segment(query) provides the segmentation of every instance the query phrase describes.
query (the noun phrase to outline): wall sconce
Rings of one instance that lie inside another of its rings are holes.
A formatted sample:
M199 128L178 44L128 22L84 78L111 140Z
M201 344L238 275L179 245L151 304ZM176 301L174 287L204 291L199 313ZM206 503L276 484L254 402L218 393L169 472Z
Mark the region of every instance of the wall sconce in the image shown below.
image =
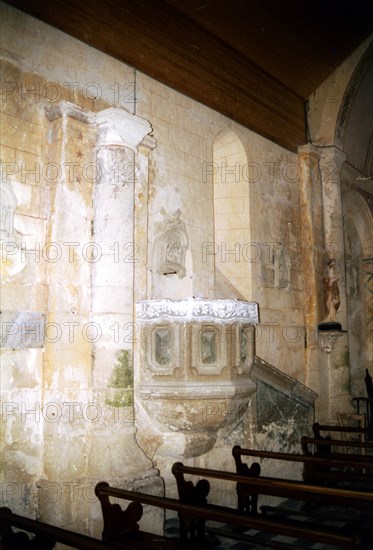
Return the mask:
M320 349L326 354L330 354L333 350L335 345L340 337L348 331L342 329L342 325L337 322L323 322L318 324L318 340Z

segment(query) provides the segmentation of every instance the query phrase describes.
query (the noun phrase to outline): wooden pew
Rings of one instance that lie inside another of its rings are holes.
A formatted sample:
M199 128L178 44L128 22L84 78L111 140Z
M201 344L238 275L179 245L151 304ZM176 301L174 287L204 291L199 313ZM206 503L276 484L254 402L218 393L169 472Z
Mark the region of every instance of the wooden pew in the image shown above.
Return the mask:
M284 523L263 518L256 514L244 514L231 509L209 504L197 505L180 502L178 500L110 487L106 482L97 484L95 491L101 503L104 519L103 542L95 539L14 514L7 508L1 509L0 518L1 536L4 550L16 549L51 550L57 541L72 547L92 550L127 549L185 550L189 548L191 541L178 541L140 531L138 524L142 511L141 503L176 511L190 518L202 518L239 526L244 530L251 528L324 542L337 544L342 547L358 548L361 540L359 532L352 530L346 531L320 528L316 526L308 527L300 522ZM224 473L213 470L203 470L211 476L247 484L248 478L231 473ZM132 501L126 510L122 510L120 506L109 502L110 496ZM206 538L204 532L199 532L193 544L194 548L206 548ZM31 542L24 533L13 533L11 526L26 530L37 535ZM205 498L209 488L207 480L198 486L201 498ZM282 543L275 543L276 548L292 548ZM179 473L183 465L175 465L174 471ZM251 539L245 535L238 535L241 541ZM260 537L255 536L255 543L260 545ZM201 469L191 469L199 475ZM268 539L264 539L263 544L267 544ZM248 481L260 481L254 478Z
M301 443L302 451L305 456L317 456L327 461L334 459L344 460L346 463L337 469L333 469L326 461L324 465L318 467L305 463L304 474L304 479L313 482L333 483L346 482L353 484L363 483L373 488L373 442L369 441L359 441L343 439L334 439L330 436L321 436L321 431L339 431L340 427L316 424L313 425L314 432L318 437L312 438L304 436L301 439ZM346 433L361 433L362 428L358 428L344 427ZM365 433L369 434L371 429L364 429ZM351 450L351 452L346 452L346 450Z
M185 466L181 463L175 463L172 469L179 486L190 481L185 481L184 474L190 474L195 476L222 479L234 482L241 486L246 485L248 490L256 494L263 494L303 500L312 500L323 503L341 504L360 507L364 506L373 509L373 493L332 488L326 488L289 480L240 475L230 472L224 472L210 469ZM321 527L316 524L308 525L303 521L266 521L263 516L251 510L246 516L246 529L258 529L263 531L338 545L341 547L358 548L361 542L361 535L353 528L348 528L346 533L341 528ZM237 525L231 515L229 509L212 505L206 505L207 510L218 509L223 511L225 523Z
M360 403L365 404L365 412L367 419L367 423L368 427L373 428L373 397L354 397L353 396L352 401L356 402L357 412L359 415L360 411Z
M366 437L363 439L367 440L369 435L373 435L373 428L369 427L352 426L332 425L321 424L317 422L315 422L312 427L313 434L315 439L320 439L322 436L322 432L338 432L342 434L356 434L363 435ZM366 441L362 441L363 443Z
M334 445L340 448L339 452L346 454L351 454L349 449L354 449L354 453L365 454L373 453L373 442L371 441L373 433L372 427L354 426L328 425L316 423L313 424L312 428L315 440L323 440L332 441ZM321 453L330 453L332 449L328 450L325 444L316 444L316 452ZM347 439L348 435L352 436L354 434L359 435L362 439ZM330 433L340 433L342 437L339 439L330 435ZM345 445L339 442L342 441Z
M350 440L333 439L329 436L315 438L304 436L301 439L309 445L315 445L317 453L332 454L332 447L340 447L340 454L348 455L350 453L343 452L343 448L347 448L360 450L364 449L369 452L373 452L373 442L369 441L363 442L362 441ZM328 451L324 450L329 447Z
M95 493L100 502L103 516L103 524L102 540L115 546L122 548L125 543L130 548L159 549L178 550L183 548L183 545L172 539L146 532L139 529L138 521L141 519L143 511L142 503L149 504L162 508L167 508L164 497L162 497L111 487L105 482L99 482L95 488ZM119 504L110 502L110 496L132 501L124 511Z
M316 540L349 548L359 548L361 540L360 532L350 529L346 530L329 528L323 529L314 526L310 527L305 526L303 522L292 522L290 526L279 521L275 521L263 518L258 514L250 515L241 513L236 510L206 503L200 505L181 502L179 500L111 487L106 482L101 482L96 487L95 491L102 505L104 520L104 528L105 538L116 544L121 548L124 541L137 542L145 545L140 547L146 548L147 538L142 538L143 533L137 529L137 537L131 538L130 530L126 529L126 533L121 533L121 528L123 524L118 513L117 505L108 503L108 497L114 497L126 500L136 501L165 509L172 510L191 518L199 518L205 520L211 520L241 527L243 531L251 528L274 533L309 539ZM176 541L168 539L163 539L164 548L168 548L168 543L176 544L175 548L188 550L191 546L205 550L207 541L206 532L198 531L198 538ZM274 543L275 548L284 548L294 550L294 546L281 543ZM253 538L258 546L261 542L268 546L268 538L262 539L257 536ZM228 478L232 476L240 481L244 482L248 479L228 472ZM172 468L176 475L180 474L179 468L184 466L179 463ZM240 540L249 540L250 536L238 535ZM237 538L231 531L228 535L232 538ZM221 479L224 473L218 472ZM163 537L158 537L160 541Z
M57 542L65 544L70 547L85 550L110 550L118 547L106 544L97 539L73 532L38 521L12 513L10 509L3 506L0 510L0 528L1 546L2 550L52 550L55 546ZM28 536L25 532L18 532L14 533L12 527L14 527L36 535L30 540ZM134 548L131 546L124 546L121 548Z
M261 494L319 502L323 504L341 504L352 507L361 508L373 509L373 492L369 490L355 489L336 487L328 487L305 483L301 481L297 481L279 478L265 477L248 477L237 474L233 472L222 472L218 470L186 466L181 463L175 463L171 469L175 477L184 473L202 477L206 477L218 479L222 479L242 484L247 486L255 492Z
M330 455L314 455L308 448L306 444L306 437L303 441L304 449L304 454L275 452L249 449L243 449L239 446L233 447L232 452L235 461L237 473L244 473L243 467L246 465L242 461L241 456L246 456L303 463L303 479L305 482L316 483L322 482L332 484L342 481L347 481L353 483L366 483L373 484L373 457L368 456L336 454Z
M373 457L357 455L352 455L336 454L324 456L316 456L311 454L305 455L294 453L286 453L248 449L244 449L239 446L235 446L232 450L232 454L235 460L237 472L242 469L242 456L248 456L254 458L262 458L276 460L296 462L304 463L303 478L306 483L314 482L320 485L320 480L329 482L332 477L332 483L343 480L344 481L363 482L365 489L368 482L373 484L373 476L368 474L356 474L355 471L360 471L364 468L373 468ZM302 510L296 510L282 506L278 507L270 506L261 506L261 510L264 515L272 514L272 517L277 518L284 515L292 517L296 516L301 517L313 518L316 520L325 519L325 512L321 512L314 511L314 507L307 505ZM344 512L334 513L331 519L344 521L351 520L351 516ZM362 513L360 518L355 516L354 522L364 530L367 523L367 519ZM338 472L331 471L330 468L338 468L343 470ZM373 517L368 520L372 521Z

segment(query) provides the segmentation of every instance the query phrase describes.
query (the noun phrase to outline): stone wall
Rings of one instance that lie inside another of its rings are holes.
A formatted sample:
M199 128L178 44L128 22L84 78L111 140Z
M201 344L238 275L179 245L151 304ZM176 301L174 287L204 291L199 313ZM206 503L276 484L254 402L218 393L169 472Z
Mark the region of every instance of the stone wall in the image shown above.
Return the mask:
M133 406L133 384L140 369L139 330L134 307L139 300L196 298L249 300L259 303L260 321L256 329L256 355L301 383L307 383L318 392L320 385L318 341L305 339L307 323L314 332L321 311L320 266L325 244L319 234L320 179L310 177L318 156L312 148L297 156L124 64L2 3L2 12L1 197L7 207L2 213L1 233L2 247L2 432L6 465L2 475L3 502L18 512L98 535L100 528L99 511L91 490L96 482L103 480L162 493L163 487L154 455L158 440L142 441L140 409ZM242 422L219 433L216 446L205 457L188 459L193 463L231 469L226 450L233 444L253 445L256 428L254 400L250 401ZM161 522L157 514L148 516L148 529L157 530Z

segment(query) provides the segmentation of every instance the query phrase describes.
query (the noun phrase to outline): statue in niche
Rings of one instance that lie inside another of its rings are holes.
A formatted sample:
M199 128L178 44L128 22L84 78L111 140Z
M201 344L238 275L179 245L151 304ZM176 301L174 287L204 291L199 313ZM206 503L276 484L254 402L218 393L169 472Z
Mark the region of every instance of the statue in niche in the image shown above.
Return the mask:
M330 259L327 263L327 275L323 278L323 282L325 299L325 305L328 313L326 318L324 319L323 323L330 322L336 322L336 314L338 309L340 305L340 297L339 288L338 284L339 278L336 273L336 262L334 259Z
M157 235L154 243L153 258L156 265L156 272L160 275L176 275L180 278L184 277L186 273L185 264L185 256L189 244L189 240L185 229L185 225L180 219L181 212L179 209L169 216L163 208L161 211L165 221L161 225L167 228Z
M172 234L172 239L171 241L167 243L166 252L166 262L181 264L182 260L182 252L180 240L176 234Z

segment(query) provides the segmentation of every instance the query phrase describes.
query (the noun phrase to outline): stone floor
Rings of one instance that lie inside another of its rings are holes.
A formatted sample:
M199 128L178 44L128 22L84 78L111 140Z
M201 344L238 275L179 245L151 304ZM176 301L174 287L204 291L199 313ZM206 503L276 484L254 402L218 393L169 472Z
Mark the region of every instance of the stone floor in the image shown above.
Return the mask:
M245 531L235 531L232 526L220 524L213 522L207 522L208 540L197 548L224 550L262 550L275 548L290 549L335 550L339 547L334 545L316 542L309 540L262 532L252 529ZM362 526L365 532L362 550L373 550L373 511L366 511L362 512L351 508L343 507L324 506L311 510L314 515L313 521L304 516L298 515L302 504L298 501L287 500L280 507L292 510L296 514L286 517L307 523L311 521L318 527L327 526L333 526L341 530L353 521L358 526ZM165 535L171 538L178 538L179 532L179 523L177 517L166 520ZM333 514L333 520L325 520L325 514ZM272 513L271 518L276 519L276 514ZM224 530L224 537L219 533Z

